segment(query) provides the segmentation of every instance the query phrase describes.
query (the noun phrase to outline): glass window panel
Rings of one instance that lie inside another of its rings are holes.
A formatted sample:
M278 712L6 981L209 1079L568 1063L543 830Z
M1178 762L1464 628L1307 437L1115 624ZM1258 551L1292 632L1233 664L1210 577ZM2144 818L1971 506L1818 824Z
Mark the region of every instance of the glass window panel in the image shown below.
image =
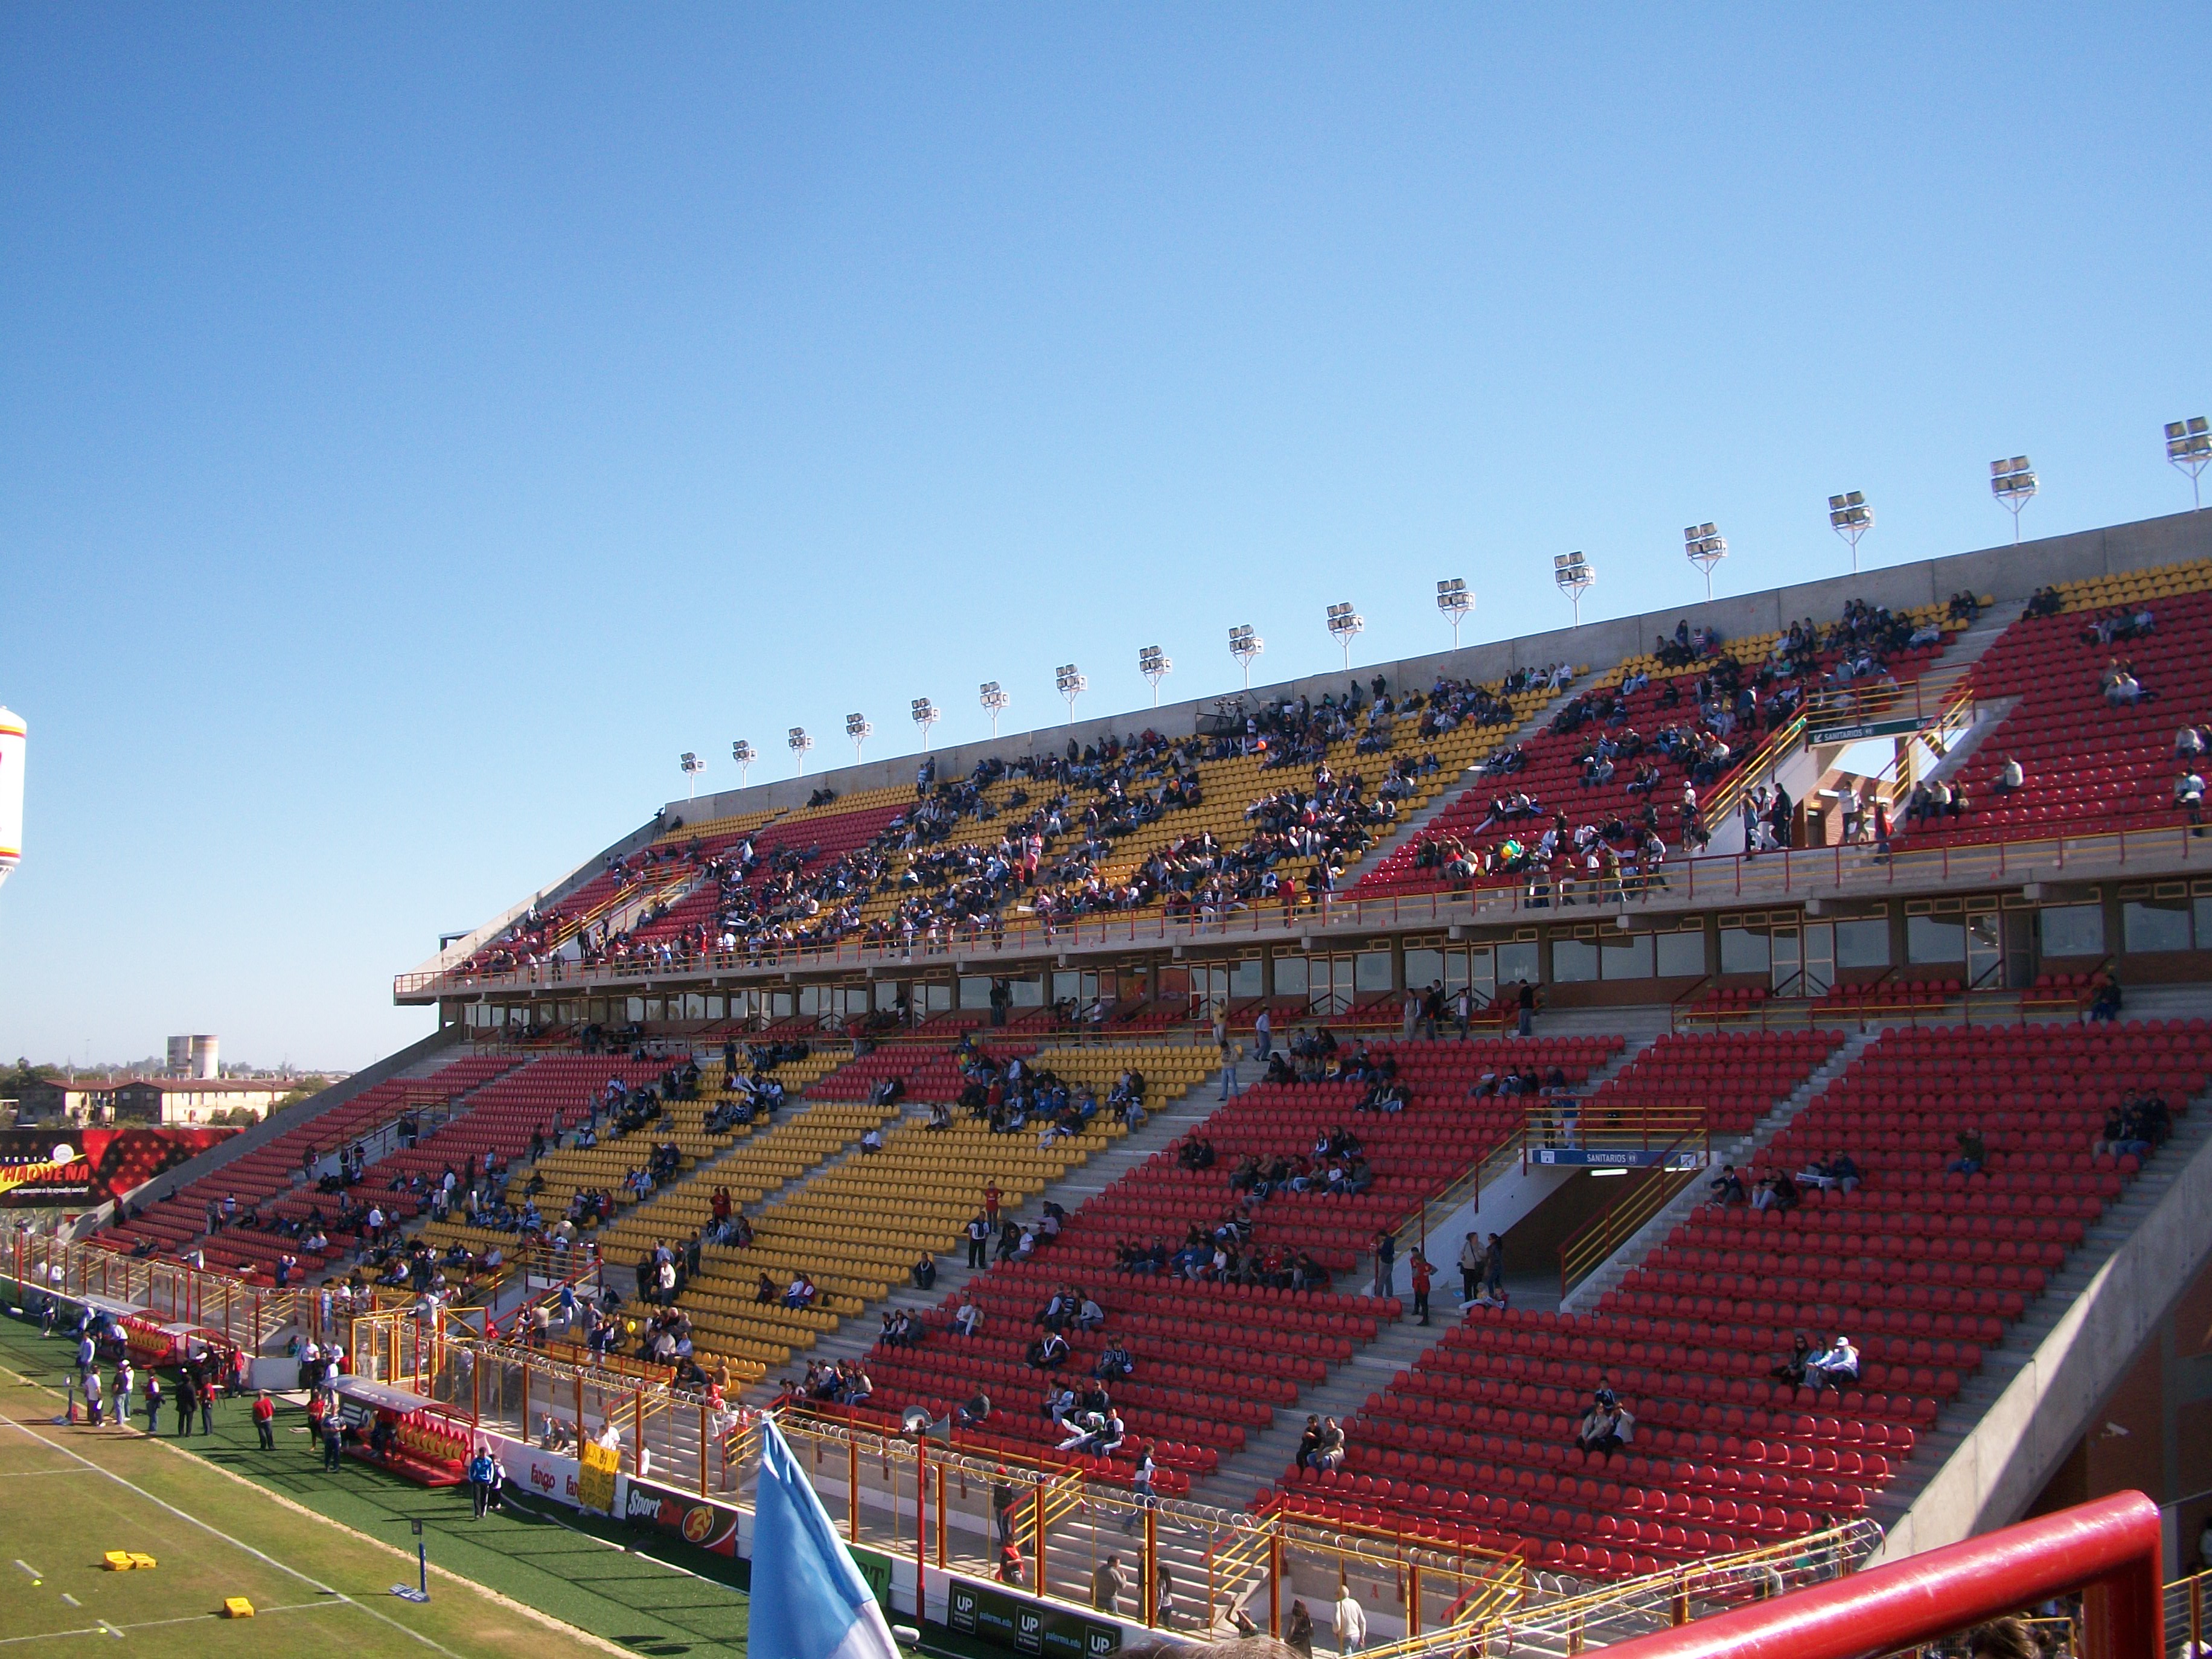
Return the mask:
M1236 999L1257 998L1263 993L1263 968L1260 960L1255 958L1237 963L1230 975L1230 994Z
M1907 961L1911 963L1963 963L1965 954L1965 929L1963 917L1927 916L1907 917Z
M1601 976L1607 981L1650 978L1654 973L1654 935L1648 933L1631 933L1601 939Z
M1010 988L1012 1006L1018 1007L1034 1007L1042 1006L1044 1000L1042 982L1038 977L1024 976L1012 981ZM1077 992L1070 994L1079 994L1079 983Z
M1273 958L1275 988L1277 995L1286 997L1302 997L1307 994L1309 984L1308 960L1304 955L1279 954Z
M2188 951L2191 947L2191 911L2186 901L2130 901L2123 904L2124 949L2129 952Z
M981 976L962 976L957 981L958 991L958 1006L963 1009L986 1009L989 1005L990 980Z
M1706 973L1705 937L1702 930L1656 935L1656 970L1661 976L1701 976Z
M1886 916L1839 921L1834 926L1835 964L1839 968L1885 968L1890 965L1890 925Z
M1408 949L1405 953L1406 982L1410 986L1425 988L1444 978L1445 953L1438 949ZM1453 957L1462 956L1461 952L1452 952Z
M1723 928L1720 932L1720 970L1723 974L1765 973L1769 972L1771 961L1768 934L1764 929Z
M2049 957L2101 956L2105 953L2103 907L2094 903L2045 907L2038 911L2041 954Z
M1555 937L1552 946L1553 977L1555 983L1583 982L1597 980L1599 975L1598 948L1595 941Z
M1538 944L1534 941L1516 941L1499 945L1495 949L1495 987L1501 988L1522 982L1536 983L1540 977Z
M1391 957L1389 951L1360 952L1355 959L1354 989L1363 994L1389 990L1391 986Z

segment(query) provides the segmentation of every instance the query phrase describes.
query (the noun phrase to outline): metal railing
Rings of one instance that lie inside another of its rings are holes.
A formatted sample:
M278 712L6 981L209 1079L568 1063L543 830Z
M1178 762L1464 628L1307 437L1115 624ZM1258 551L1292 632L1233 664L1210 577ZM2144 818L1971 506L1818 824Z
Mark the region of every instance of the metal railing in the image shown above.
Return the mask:
M250 1355L260 1353L273 1340L298 1322L300 1291L247 1286L232 1276L173 1263L121 1255L99 1246L18 1231L0 1254L0 1279L13 1281L18 1303L30 1306L44 1294L135 1310L167 1324L185 1324L221 1337L226 1344Z
M1362 898L1346 895L1301 899L1289 920L1273 903L1205 919L1169 919L1160 910L1073 919L1048 928L1025 922L981 930L926 950L845 940L833 945L697 954L668 965L549 963L502 973L418 972L395 976L393 994L401 1000L562 990L628 995L717 981L781 981L793 973L846 971L873 967L951 968L1061 953L1271 941L1304 946L1361 930L1419 926L1493 926L1577 909L1674 912L1707 903L1797 901L1806 897L1944 890L2057 878L2087 879L2106 870L2159 872L2197 868L2212 856L2212 848L2162 812L2145 816L2133 827L1915 846L1908 834L1885 848L1864 844L1673 858L1596 893L1591 904L1555 903L1548 884L1532 894L1522 884Z
M1654 1155L1651 1161L1631 1176L1629 1186L1609 1206L1559 1245L1562 1299L1631 1240L1711 1164L1710 1136L1702 1121L1695 1130L1683 1133Z

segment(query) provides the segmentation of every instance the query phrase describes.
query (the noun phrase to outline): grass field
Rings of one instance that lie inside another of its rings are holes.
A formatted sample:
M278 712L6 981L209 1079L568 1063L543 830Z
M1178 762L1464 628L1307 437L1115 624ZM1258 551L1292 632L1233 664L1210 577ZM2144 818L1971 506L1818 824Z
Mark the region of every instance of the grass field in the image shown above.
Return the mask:
M744 1565L726 1563L720 1578L701 1576L712 1559L685 1550L684 1561L613 1525L532 1504L474 1522L465 1491L427 1492L350 1461L339 1474L322 1474L298 1409L279 1410L276 1452L258 1451L243 1403L226 1403L210 1435L155 1442L134 1431L55 1425L72 1349L60 1339L40 1340L33 1324L0 1317L0 1648L33 1652L88 1641L154 1637L173 1656L243 1653L309 1643L358 1655L514 1655L565 1659L620 1648L651 1655L744 1654ZM392 1597L391 1585L416 1579L410 1520L423 1520L432 1570L427 1607ZM153 1571L108 1572L100 1557L116 1548L155 1557ZM258 1612L251 1623L217 1617L224 1597L246 1595Z

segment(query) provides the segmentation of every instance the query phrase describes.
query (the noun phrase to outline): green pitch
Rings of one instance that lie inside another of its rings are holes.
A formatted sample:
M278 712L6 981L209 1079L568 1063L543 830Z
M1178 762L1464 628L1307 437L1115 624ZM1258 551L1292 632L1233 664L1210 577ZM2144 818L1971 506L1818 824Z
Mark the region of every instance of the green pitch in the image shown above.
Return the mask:
M54 1425L74 1346L14 1317L0 1317L0 1620L11 1649L29 1653L96 1640L155 1638L173 1656L258 1652L305 1644L362 1656L493 1655L569 1659L619 1650L665 1656L744 1654L744 1565L729 1563L719 1578L699 1576L722 1565L541 1504L511 1504L509 1514L473 1522L465 1491L427 1492L349 1460L342 1473L323 1474L298 1409L279 1409L276 1452L258 1450L244 1402L224 1402L211 1434L151 1443L137 1431ZM393 1598L391 1585L416 1581L410 1519L422 1519L433 1570L427 1607ZM101 1563L110 1549L154 1556L153 1571L111 1572ZM225 1598L244 1595L257 1609L251 1622L220 1617Z

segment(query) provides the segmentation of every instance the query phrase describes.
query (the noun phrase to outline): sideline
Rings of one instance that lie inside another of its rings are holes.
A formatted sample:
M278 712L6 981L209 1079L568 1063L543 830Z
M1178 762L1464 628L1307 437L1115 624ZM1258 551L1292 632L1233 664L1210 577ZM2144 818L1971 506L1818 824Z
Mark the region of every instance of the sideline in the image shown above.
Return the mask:
M309 1586L321 1595L356 1607L385 1624L451 1659L462 1659L462 1656L360 1601L351 1597L184 1510L58 1442L36 1432L20 1421L0 1413L0 1422L19 1430L46 1446L69 1457L161 1509Z
M416 1556L397 1546L327 1516L228 1468L194 1455L157 1436L141 1436L143 1439L238 1485L291 1512L391 1555L408 1565L416 1564ZM461 1586L494 1603L620 1659L635 1659L635 1650L579 1627L433 1561L428 1571ZM0 1372L24 1387L58 1396L58 1391L8 1366L0 1365ZM43 1437L1 1415L0 1425L18 1427L35 1439ZM395 1623L380 1613L375 1615L387 1623ZM78 1455L65 1447L59 1448L70 1456Z

